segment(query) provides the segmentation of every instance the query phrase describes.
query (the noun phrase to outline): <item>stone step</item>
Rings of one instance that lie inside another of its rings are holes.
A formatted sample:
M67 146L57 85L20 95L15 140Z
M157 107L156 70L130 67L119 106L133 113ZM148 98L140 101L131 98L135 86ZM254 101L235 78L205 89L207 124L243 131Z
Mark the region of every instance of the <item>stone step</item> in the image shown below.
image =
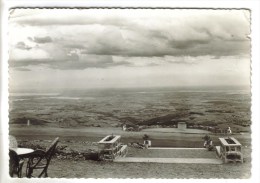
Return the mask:
M126 157L122 158L118 158L113 162L134 162L139 163L137 162L148 163L172 163L189 164L222 164L222 162L220 159L216 159L198 158L152 158L134 157Z

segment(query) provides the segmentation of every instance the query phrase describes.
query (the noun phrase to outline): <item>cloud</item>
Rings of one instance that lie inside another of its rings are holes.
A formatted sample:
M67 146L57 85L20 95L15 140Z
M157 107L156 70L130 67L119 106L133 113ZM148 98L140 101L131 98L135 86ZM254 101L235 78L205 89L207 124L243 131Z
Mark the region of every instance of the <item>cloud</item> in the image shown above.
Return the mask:
M68 57L64 60L65 59L60 60L48 59L38 59L14 60L10 60L9 62L9 66L15 68L21 68L31 66L43 65L49 68L63 70L83 70L87 68L105 68L123 65L128 65L132 64L130 62L122 61L116 61L118 62L113 61L113 60L112 56L105 56L93 55L81 56L81 57L75 53L68 55Z
M50 58L49 52L46 50L44 50L36 46L34 47L27 46L22 44L18 44L21 46L17 47L17 44L13 45L15 46L10 46L9 53L9 59L12 60L25 60L30 59L28 60L35 59L46 59Z
M31 71L31 69L25 68L17 68L14 70L21 71Z
M26 59L24 60L10 60L9 62L9 66L12 67L16 68L20 67L24 67L36 65L48 65L52 63L54 61L50 59Z
M131 63L125 62L116 63L114 62L95 62L97 63L91 62L75 62L77 63L70 61L66 62L55 62L50 65L50 67L54 69L67 70L83 70L87 68L106 68L118 66L124 65L128 65Z
M23 42L18 42L15 47L22 50L29 50L33 48L27 45Z
M248 17L249 13L247 10L100 10L52 9L46 10L42 9L34 10L30 10L16 10L10 17L11 24L15 24L22 29L27 26L31 28L25 32L30 41L40 44L39 49L48 54L48 59L53 62L45 62L49 67L57 69L84 69L90 67L106 68L119 65L140 66L159 65L155 62L168 62L178 64L184 64L191 65L196 63L187 59L187 57L192 57L209 56L212 58L220 58L226 56L232 56L243 57L250 54L250 41L247 36L250 34L250 22ZM19 48L29 51L31 47L25 45L22 39ZM119 62L115 62L114 57L123 57ZM43 64L40 62L27 62L27 64ZM18 53L13 60L21 60ZM31 49L30 55L35 58L35 53ZM164 59L169 56L175 57L171 60ZM13 34L20 30L14 29ZM154 57L157 57L156 61L152 61ZM43 35L41 38L37 35ZM136 64L139 60L140 64Z
M194 59L193 57L177 57L173 56L155 57L130 57L116 56L114 57L113 58L114 62L124 62L128 63L127 66L136 67L158 66L169 65L191 65L198 64L197 60L201 59L205 60L205 56L203 56L199 58Z
M105 13L105 11L101 12L98 17L94 12L93 14L93 10L85 10L72 9L68 10L56 9L46 9L42 11L39 11L39 9L35 11L31 9L26 10L22 10L16 9L15 10L10 16L11 19L15 19L15 22L19 24L24 26L28 25L33 26L56 26L87 25L94 24L119 25L123 25L124 23L129 24L129 22L125 22L125 18L123 17L115 16L114 17L113 12L109 12L109 14ZM28 10L27 15L23 14ZM70 11L69 15L68 11ZM22 14L24 15L20 16Z
M250 41L224 41L216 39L216 40L212 39L207 41L203 40L198 41L188 40L183 41L169 40L158 40L150 41L150 37L143 37L142 40L135 40L134 42L130 43L124 40L117 45L117 40L113 42L107 41L105 42L106 38L103 40L105 43L101 43L98 41L90 46L86 49L83 49L81 53L84 54L109 55L131 57L153 57L176 56L180 57L185 56L203 56L210 55L218 57L221 56L228 56L241 55L249 54L250 46Z
M173 48L180 50L186 49L185 50L198 46L197 45L209 44L210 43L210 39L205 40L203 39L196 39L182 40L178 40L172 39L168 41L168 45Z
M86 47L84 45L78 44L68 44L63 46L65 47L63 48L76 49L83 49Z
M195 56L214 55L212 56L239 55L248 54L250 49L250 40L246 37L249 32L249 25L242 21L230 19L231 20L226 20L216 16L210 19L202 18L201 21L191 21L184 19L182 25L177 22L176 25L168 23L161 23L158 21L157 26L151 27L144 26L136 23L135 26L127 26L127 23L122 24L125 26L110 26L102 25L102 31L96 31L94 35L86 30L85 25L81 28L86 32L78 33L84 35L90 35L91 38L82 37L82 43L83 45L85 40L85 49L81 50L83 54L110 55L140 57L140 56L147 57L155 56L158 57L163 57L168 55L177 56ZM235 21L230 23L236 28L230 28L227 24L231 21ZM241 25L239 30L235 25ZM145 25L149 24L144 19Z
M52 42L52 38L49 36L45 36L47 37L37 37L31 38L33 37L28 37L29 40L35 42L36 43L43 44Z

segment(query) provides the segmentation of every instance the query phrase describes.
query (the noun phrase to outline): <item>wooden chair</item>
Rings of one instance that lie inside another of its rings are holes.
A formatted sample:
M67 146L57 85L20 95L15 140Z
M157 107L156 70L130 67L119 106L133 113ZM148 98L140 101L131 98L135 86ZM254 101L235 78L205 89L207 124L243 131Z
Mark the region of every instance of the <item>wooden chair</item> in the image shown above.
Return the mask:
M43 177L41 176L48 177L48 173L47 172L49 164L53 155L54 155L57 144L58 144L59 138L57 137L52 143L49 148L48 147L46 151L40 150L36 150L32 153L31 153L27 164L26 173L26 177L30 178L34 176L32 175L34 171L35 170L40 170L39 175L36 177Z
M9 163L9 173L11 177L14 177L14 175L17 175L17 177L21 178L22 169L24 162L24 160L19 159L18 155L17 154L14 150L9 149L9 158L10 156Z

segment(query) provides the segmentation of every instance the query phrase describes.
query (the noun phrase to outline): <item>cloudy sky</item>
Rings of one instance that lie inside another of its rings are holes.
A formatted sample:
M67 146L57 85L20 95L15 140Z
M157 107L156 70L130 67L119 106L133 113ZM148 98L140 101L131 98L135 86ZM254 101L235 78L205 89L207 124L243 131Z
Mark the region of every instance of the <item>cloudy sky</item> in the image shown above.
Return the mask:
M98 9L87 9L83 10L69 9L18 9L10 11L9 26L9 62L10 84L11 89L60 89L114 87L145 87L176 86L241 85L250 85L250 12L245 10L156 10Z

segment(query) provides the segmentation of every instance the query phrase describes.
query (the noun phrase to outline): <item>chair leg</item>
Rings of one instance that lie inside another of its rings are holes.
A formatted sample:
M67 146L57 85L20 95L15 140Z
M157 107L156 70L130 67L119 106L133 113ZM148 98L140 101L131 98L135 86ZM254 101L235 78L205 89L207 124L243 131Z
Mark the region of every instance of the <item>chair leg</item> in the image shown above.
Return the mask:
M46 169L44 168L43 170L38 177L39 177L39 178L43 176L46 177L48 176L46 176L47 172L46 174Z
M41 173L44 174L44 177L48 177L47 170L47 168L44 168L43 172Z
M14 177L14 173L15 175L17 171L17 166L14 162L10 162L9 165L9 173L11 177Z
M12 178L14 175L13 169L12 171L11 169L9 173Z
M43 174L44 172L42 171L38 177L39 179Z
M32 176L32 174L30 170L29 169L26 175L27 178L31 178ZM29 171L30 171L30 172L29 173Z
M18 172L18 178L21 178L22 176L22 167L19 167L17 174Z
M18 177L21 178L22 176L22 170L24 162L23 162L19 164L18 171Z
M27 167L26 172L26 176L27 178L31 178L32 177L33 169L28 166Z

